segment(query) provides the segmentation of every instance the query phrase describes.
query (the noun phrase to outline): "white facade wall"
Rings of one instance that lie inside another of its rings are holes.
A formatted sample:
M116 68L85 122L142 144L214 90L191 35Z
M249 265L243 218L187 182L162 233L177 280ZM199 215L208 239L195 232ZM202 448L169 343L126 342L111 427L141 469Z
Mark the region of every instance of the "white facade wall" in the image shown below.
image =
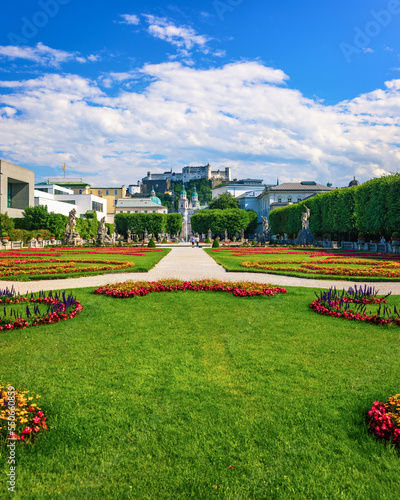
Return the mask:
M212 191L212 197L213 199L224 193L229 192L233 196L237 198L247 192L252 191L258 192L260 194L264 191L264 186L240 185L234 184L230 184L232 185L228 185L215 188Z
M42 193L39 191L35 190L35 206L42 205L47 206L49 213L53 212L57 214L68 215L71 210L75 208L78 212L77 206L76 205L58 201L54 200L50 194L50 198L46 196L45 197L46 193Z
M85 214L88 210L92 210L92 202L98 202L102 208L100 211L96 210L98 221L103 217L107 217L107 199L95 195L85 194L75 194L70 190L54 185L54 189L58 189L64 191L69 191L69 194L55 195L34 189L34 199L35 206L42 205L47 206L49 212L58 213L64 215L68 215L71 210L75 208L77 213L76 216L79 217ZM75 203L68 203L66 200L72 201Z

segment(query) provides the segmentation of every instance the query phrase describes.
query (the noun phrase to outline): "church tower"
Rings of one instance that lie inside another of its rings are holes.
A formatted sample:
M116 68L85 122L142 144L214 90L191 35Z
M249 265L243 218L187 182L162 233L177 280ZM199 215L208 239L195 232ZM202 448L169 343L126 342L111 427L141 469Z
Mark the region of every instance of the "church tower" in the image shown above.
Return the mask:
M188 204L187 195L184 185L183 187L180 195L179 206L179 212L181 213L187 210L188 208Z
M195 186L194 189L192 196L192 207L194 210L198 210L200 207L199 201L198 198L198 194Z

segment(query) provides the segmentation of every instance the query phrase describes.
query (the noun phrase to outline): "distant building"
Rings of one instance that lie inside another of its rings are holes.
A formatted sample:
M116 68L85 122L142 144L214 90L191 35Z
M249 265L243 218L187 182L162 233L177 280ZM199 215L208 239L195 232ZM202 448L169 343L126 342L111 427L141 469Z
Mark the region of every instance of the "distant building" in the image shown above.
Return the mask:
M222 182L229 182L231 179L231 168L227 167L222 170L215 170L213 171L211 166L208 164L204 166L184 166L181 173L176 173L171 171L160 174L155 174L148 172L146 177L142 178L142 193L147 193L153 188L155 188L157 192L165 192L170 190L171 182L176 182L187 183L194 180L208 179L212 181L213 186L220 184Z
M185 188L184 187L181 192L179 201L178 206L178 213L182 214L183 222L183 226L182 231L184 234L185 240L188 235L192 234L191 219L192 215L201 208L198 198L198 194L196 188L194 188L191 201L188 200L187 195Z
M106 218L108 223L114 223L114 216L116 208L117 200L125 198L129 196L124 184L120 187L116 186L104 187L93 187L89 184L82 181L82 179L57 177L58 178L49 178L50 183L54 182L59 186L65 187L72 189L73 193L81 195L84 194L97 196L103 198L107 201L107 214Z
M334 190L335 188L319 184L314 181L303 181L296 183L285 183L274 186L266 187L264 191L258 196L259 204L258 210L259 218L262 216L269 216L270 211L276 208L286 206L292 203L297 203L317 194L325 193Z
M64 215L68 215L71 210L75 208L77 212L77 218L85 215L87 211L93 211L97 213L97 219L99 220L103 217L107 217L107 200L98 196L90 194L77 194L71 189L55 184L51 184L47 181L35 184L34 197L34 202L35 206L42 205L47 206L49 212L58 213Z
M34 172L30 170L13 164L0 159L0 212L3 213L7 212L10 217L20 218L25 208L34 205Z
M134 213L168 213L167 207L162 206L161 201L156 195L155 191L152 190L150 198L132 198L118 199L116 206L116 213L123 213L127 214Z
M251 191L255 193L261 194L265 187L263 180L259 179L252 179L248 178L222 185L212 189L212 197L213 199L224 193L228 192L236 198L238 198L246 193Z

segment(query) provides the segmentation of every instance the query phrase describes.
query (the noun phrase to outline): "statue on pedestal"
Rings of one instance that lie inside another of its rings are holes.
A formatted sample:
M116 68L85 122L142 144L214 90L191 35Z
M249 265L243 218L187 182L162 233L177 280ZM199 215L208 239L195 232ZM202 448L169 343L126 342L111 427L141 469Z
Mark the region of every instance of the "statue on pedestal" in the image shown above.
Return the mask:
M301 218L302 224L302 229L305 230L309 229L309 224L310 210L308 207L304 206L304 208L307 210L302 214Z
M225 242L229 241L228 240L228 232L226 228L225 230Z
M108 234L108 229L105 225L105 217L104 217L100 220L100 224L97 233L97 242L103 244L112 244L112 240L110 236Z
M132 234L130 229L128 229L127 232L127 243L130 244L132 243Z
M69 219L66 226L63 242L64 245L78 245L82 244L82 240L78 232L75 231L76 225L76 210L74 207L69 213Z

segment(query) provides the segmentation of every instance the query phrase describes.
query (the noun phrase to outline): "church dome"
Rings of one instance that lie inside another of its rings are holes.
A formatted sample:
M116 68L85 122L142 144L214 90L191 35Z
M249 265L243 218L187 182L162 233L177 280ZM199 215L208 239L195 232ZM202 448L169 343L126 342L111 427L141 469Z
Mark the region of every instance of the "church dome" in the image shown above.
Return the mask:
M354 179L349 183L349 187L357 186L360 185L360 182L355 179L355 176Z
M156 196L156 192L155 194L154 187L151 192L150 198L152 202L156 203L160 205L161 205L161 200L157 197Z

